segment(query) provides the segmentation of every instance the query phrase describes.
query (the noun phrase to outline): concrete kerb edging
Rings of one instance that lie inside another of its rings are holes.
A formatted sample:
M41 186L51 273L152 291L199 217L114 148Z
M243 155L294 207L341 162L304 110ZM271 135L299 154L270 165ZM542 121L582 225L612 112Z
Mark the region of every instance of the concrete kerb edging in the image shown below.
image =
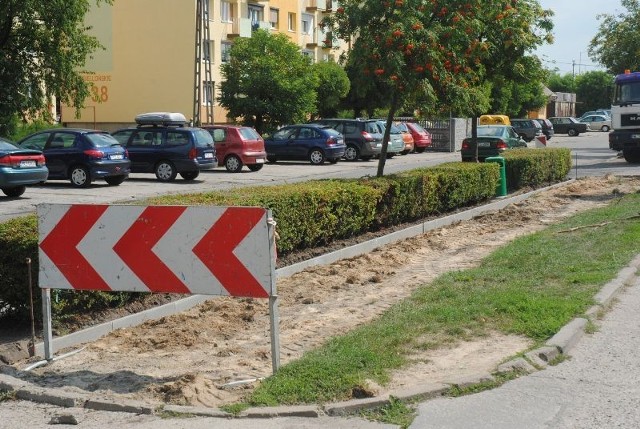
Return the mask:
M40 388L5 373L15 371L11 366L8 371L0 366L0 390L15 392L17 398L65 407L82 407L96 410L151 414L164 411L173 413L228 418L233 417L256 418L289 417L317 417L324 414L334 416L353 414L361 410L381 407L390 403L391 397L406 401L422 400L446 395L452 387L468 387L495 379L492 374L481 374L440 384L430 384L392 392L380 397L359 399L319 406L290 406L250 408L236 416L217 409L199 407L141 403L137 401L120 401L89 399L83 396L53 389ZM490 211L498 210L510 204L522 201L540 192L568 184L564 182L524 194L502 199L484 206L408 228L383 237L276 270L277 277L286 277L314 265L326 264L368 252L378 247L424 233L430 230L463 220L467 220ZM524 354L526 359L520 357L500 365L496 372L501 373L509 372L530 373L547 365L562 354L566 354L583 336L588 320L584 318L577 318L568 323L542 347ZM57 348L74 346L81 342L91 341L117 328L134 326L147 320L186 310L210 298L206 296L195 295L179 301L53 340ZM586 313L589 318L607 307L622 288L632 283L640 266L640 254L614 279L605 285L595 297L596 304ZM41 343L36 345L36 350L43 350Z

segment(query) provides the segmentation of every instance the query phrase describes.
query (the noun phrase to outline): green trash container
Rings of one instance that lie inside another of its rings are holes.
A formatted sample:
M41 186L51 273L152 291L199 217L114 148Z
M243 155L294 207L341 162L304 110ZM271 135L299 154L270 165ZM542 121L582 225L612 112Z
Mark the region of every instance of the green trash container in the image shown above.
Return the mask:
M506 170L506 166L505 159L499 156L493 157L487 157L484 162L497 162L500 166L500 180L498 185L496 189L496 196L507 196Z

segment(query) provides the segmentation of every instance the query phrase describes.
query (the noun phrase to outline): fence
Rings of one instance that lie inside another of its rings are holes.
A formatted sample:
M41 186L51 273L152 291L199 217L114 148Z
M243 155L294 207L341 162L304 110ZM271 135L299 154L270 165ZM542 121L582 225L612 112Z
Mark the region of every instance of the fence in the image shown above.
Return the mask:
M469 135L471 131L471 119L463 118L437 119L416 119L412 117L401 117L393 119L396 121L414 122L420 125L432 135L432 147L426 149L427 151L442 152L455 152L460 150L463 139Z

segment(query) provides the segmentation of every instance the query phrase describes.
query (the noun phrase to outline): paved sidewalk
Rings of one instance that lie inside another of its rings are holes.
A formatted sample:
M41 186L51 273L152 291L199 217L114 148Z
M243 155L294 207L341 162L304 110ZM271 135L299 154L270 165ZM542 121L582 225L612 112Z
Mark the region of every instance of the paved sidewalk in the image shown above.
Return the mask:
M632 428L640 426L640 282L637 278L633 285L619 294L612 308L597 325L597 333L585 335L569 354L569 359L562 363L539 372L509 382L499 388L473 395L457 398L441 398L423 403L419 407L419 414L409 429L448 428L500 429L574 428L587 429Z

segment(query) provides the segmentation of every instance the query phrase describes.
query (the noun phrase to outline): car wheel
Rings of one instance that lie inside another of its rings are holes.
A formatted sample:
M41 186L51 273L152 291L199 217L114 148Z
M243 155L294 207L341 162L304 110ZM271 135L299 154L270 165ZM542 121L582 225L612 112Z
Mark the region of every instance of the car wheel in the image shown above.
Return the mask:
M246 166L248 167L250 171L255 172L256 172L262 169L264 164L250 164Z
M425 151L425 147L416 147L415 150L416 153L423 153Z
M270 156L272 157L267 157L267 162L272 163L276 163L277 161L276 157Z
M82 166L74 166L71 170L69 175L71 184L75 187L82 188L88 187L91 183L91 179L89 171L86 167Z
M225 166L226 170L233 173L237 173L241 171L242 169L243 164L241 160L235 155L229 155L225 160Z
M348 145L345 151L344 158L348 161L355 161L359 158L360 154L360 152L358 148L352 145Z
M174 181L177 175L177 171L171 162L167 161L160 161L155 168L155 174L158 180L164 182Z
M391 152L387 152L386 157L388 159L389 159L393 158L396 154L397 153Z
M180 173L181 177L185 180L194 180L199 176L200 172L201 171L187 171L189 172L184 172Z
M402 155L406 155L410 153L410 150L405 150L399 153Z
M625 160L629 163L636 164L636 163L640 163L640 151L636 150L630 150L632 149L624 150L623 148L623 155Z
M610 127L606 125L602 126L601 130L604 132L608 132L610 129Z
M577 136L578 134L576 130L572 128L568 130L568 136Z
M324 163L325 161L325 156L323 152L319 149L314 149L309 152L308 158L312 165L320 165Z
M120 175L122 176L118 176L106 177L105 179L106 183L111 186L117 186L124 182L126 178L126 176Z
M18 187L2 188L2 192L7 196L13 198L21 196L26 190L26 186L16 186Z

